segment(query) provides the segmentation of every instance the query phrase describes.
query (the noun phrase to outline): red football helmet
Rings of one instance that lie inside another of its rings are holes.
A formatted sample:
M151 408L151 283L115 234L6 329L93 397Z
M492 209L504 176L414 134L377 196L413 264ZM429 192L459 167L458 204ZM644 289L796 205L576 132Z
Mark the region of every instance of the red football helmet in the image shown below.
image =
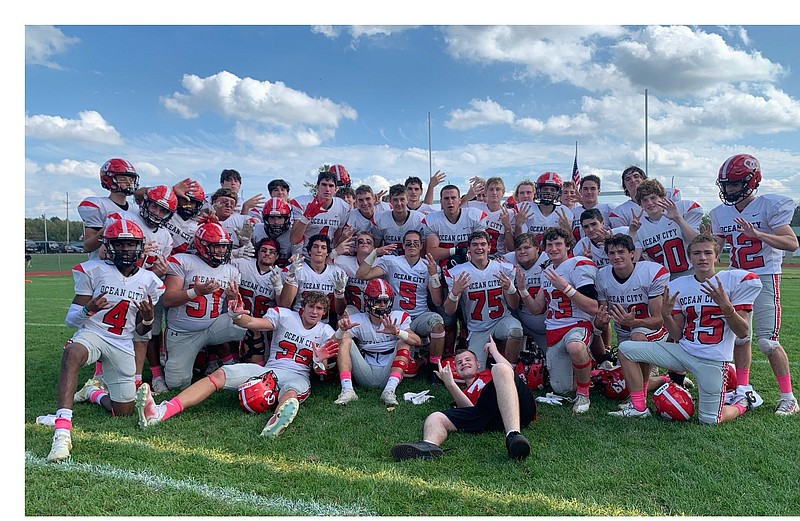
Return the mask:
M724 386L726 392L731 391L735 391L737 387L738 382L737 381L736 370L735 365L731 363L727 363L725 373L723 374Z
M559 175L554 172L545 172L536 180L536 197L535 202L542 204L554 204L559 201L562 188L562 181ZM553 187L556 189L556 193L542 193L541 189L546 186Z
M367 312L377 317L390 314L392 310L393 300L393 291L387 282L382 279L372 279L366 286L364 292L364 296ZM384 301L388 304L384 307L380 306L380 301Z
M733 205L751 195L758 187L762 178L759 161L750 154L738 154L727 159L720 168L716 183L719 188L719 197L725 205ZM741 189L733 193L729 193L726 189L727 184L742 182Z
M132 164L126 160L117 158L113 158L105 162L100 170L100 176L101 184L103 188L112 192L121 192L127 195L133 195L138 187L139 176ZM133 177L133 183L122 189L116 181L116 175L123 175Z
M681 421L688 421L694 415L695 409L694 400L689 392L684 388L672 382L667 382L656 390L653 395L653 400L657 411L661 417L672 420Z
M269 238L276 239L290 228L291 224L291 209L288 203L282 199L275 197L268 200L264 205L262 212L262 219L265 232ZM274 225L269 223L269 217L274 217L276 216L283 217L283 224L279 225Z
M198 184L196 189L191 194L187 194L188 201L184 198L178 199L178 205L176 210L178 214L183 220L187 221L198 215L204 204L205 200L205 193L202 187Z
M336 176L336 183L337 187L346 186L348 187L351 186L351 180L348 171L343 165L337 164L329 166L328 171L333 172Z
M272 371L268 371L260 376L250 378L238 388L239 403L244 410L251 413L262 413L271 409L277 403L279 391L277 375Z
M410 358L404 373L404 378L413 378L418 376L419 372L427 363L426 358L418 358L413 356Z
M529 388L534 391L541 390L545 387L546 381L546 370L543 358L537 353L526 350L520 351L519 360L515 367L515 373L519 375Z
M197 253L206 263L213 267L217 267L230 261L232 246L232 242L227 232L219 223L211 222L207 222L199 226L195 232L194 241L194 246ZM217 247L221 245L225 247L221 253Z
M454 359L453 357L442 358L441 363L442 367L449 364L455 383L462 385L465 384L465 380L459 376L456 370Z
M142 230L135 222L125 219L115 220L106 226L103 232L102 242L106 248L105 260L119 268L129 267L135 265L143 252L144 244L144 235ZM122 249L120 242L124 241L136 241L136 245L134 249Z
M624 399L629 398L630 394L626 384L621 366L617 366L612 369L597 369L592 372L593 379L603 395L609 399Z
M163 226L170 219L177 209L177 198L173 190L169 187L163 185L159 185L149 189L144 195L143 201L140 207L140 214L147 224L156 228ZM165 212L161 217L152 210L153 205L161 207Z

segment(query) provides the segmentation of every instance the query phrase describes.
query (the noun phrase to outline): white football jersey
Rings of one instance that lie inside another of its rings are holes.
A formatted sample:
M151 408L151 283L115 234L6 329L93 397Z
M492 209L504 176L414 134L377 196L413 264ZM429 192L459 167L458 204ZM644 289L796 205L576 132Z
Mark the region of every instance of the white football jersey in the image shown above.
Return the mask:
M413 211L417 211L424 215L437 211L437 209L432 205L425 203L421 203L421 204L418 208L414 209L411 208L410 204L408 205L408 209Z
M241 278L239 286L239 293L241 294L245 307L251 314L251 316L258 318L263 317L270 308L276 306L274 288L270 280L270 270L262 273L259 270L256 259L252 258L240 258L231 260L231 264L239 270Z
M299 311L302 305L302 301L306 292L311 291L319 291L325 294L328 298L330 303L329 312L333 311L334 299L334 287L335 277L337 273L346 274L340 267L328 264L327 263L322 273L317 273L307 262L303 264L296 277L298 285L298 290L292 308L295 311ZM284 281L288 272L288 268L285 268L283 273Z
M587 209L578 204L572 208L574 216L573 221L573 235L577 241L586 236L582 229L580 220L581 214ZM600 211L603 218L603 222L607 228L610 222L610 213L614 208L614 204L604 203L598 203L594 208Z
M407 231L412 230L419 231L422 235L422 241L425 241L424 226L422 223L424 216L421 212L410 210L407 219L401 224L396 223L392 212L384 212L376 217L376 232L373 233L378 238L381 245L397 244L398 248L394 252L395 255L404 255L404 249L402 243L404 235Z
M544 291L547 305L547 315L545 321L547 328L549 341L551 331L560 330L574 326L581 322L591 322L593 317L574 305L566 294L556 289L546 276L541 275L541 291ZM589 285L596 284L597 269L592 260L581 256L575 256L565 260L554 270L576 289Z
M173 247L173 241L171 233L164 228L160 227L155 230L151 229L140 214L129 211L127 212L118 212L110 213L107 217L106 224L110 224L112 219L124 219L129 220L135 223L142 229L145 241L156 241L158 248L157 252L165 258L170 257ZM146 269L150 269L156 260L155 256L151 254L144 257L144 262L139 264Z
M397 336L377 332L383 329L383 324L373 325L367 313L359 313L350 316L351 323L358 324L349 330L356 344L364 354L365 361L370 365L382 367L392 363L394 358L393 351L398 340ZM400 330L410 330L411 318L405 311L391 310L390 319L397 324Z
M515 252L511 252L504 255L505 259L524 273L526 285L530 296L535 298L541 288L541 282L543 267L550 260L546 253L542 253L536 261L526 270L517 262ZM540 316L544 315L546 311L538 315L533 315L524 303L520 303L519 312L521 316L528 317Z
M265 365L265 370L277 368L283 369L307 376L313 362L313 347L325 342L335 334L331 326L321 321L310 329L305 327L299 314L286 308L274 307L268 310L265 317L273 323L274 327L269 352L269 357Z
M648 307L650 298L661 298L670 279L670 272L660 264L648 261L640 261L634 264L633 272L625 281L621 281L614 275L612 266L607 266L599 270L596 281L597 297L598 302L605 301L609 308L615 304L619 305L628 312L634 311L636 318L646 318L650 316ZM618 335L630 336L630 328L614 322L614 327ZM667 332L663 325L657 336Z
M384 278L391 288L394 294L393 309L405 310L413 319L425 312L430 311L427 301L428 295L428 284L430 277L427 266L421 258L412 266L405 257L391 256L378 257L375 267L380 267L386 273Z
M376 224L376 218L379 216L377 206L374 211L373 217L370 218L364 217L358 208L354 208L349 211L344 225L358 232L366 231L367 232L372 232Z
M730 268L745 269L759 275L780 274L782 270L783 251L772 247L759 239L742 234L734 219L742 218L753 224L756 229L770 234L777 228L791 223L794 213L795 205L792 199L783 195L767 194L754 198L741 213L734 206L720 205L711 210L712 233L723 238L731 245L730 260Z
M573 248L573 252L578 255L586 256L592 259L598 269L601 269L609 264L607 253L605 251L605 243L596 244L587 237L582 237ZM629 229L626 225L622 227L614 228L610 230L612 234L629 234ZM587 256L585 252L590 253Z
M181 253L168 258L167 275L175 275L184 280L182 290L187 290L195 286L195 277L199 278L199 282L206 282L212 280L219 284L220 288L210 294L197 296L183 305L169 308L167 312L167 322L170 329L180 332L194 332L207 329L220 314L227 311L225 290L231 281L241 283L241 276L238 269L230 264L224 264L215 268L210 266L201 258L195 254Z
M137 304L146 300L149 295L154 305L165 291L164 283L152 272L138 268L135 273L128 277L122 276L117 267L100 260L90 260L74 266L72 270L74 282L75 294L96 297L102 292L109 305L106 309L99 310L85 321L80 329L95 333L114 347L133 356L133 341L138 309Z
M78 207L78 212L86 227L100 229L105 225L106 219L110 213L130 211L138 214L138 206L132 202L127 202L126 208L121 207L108 197L97 197L91 196L83 200ZM99 259L99 248L87 254L91 260Z
M525 207L523 205L529 204L532 214L525 222L522 228L523 233L527 232L535 235L538 241L540 241L545 230L550 228L559 226L560 213L564 212L568 221L572 224L573 218L573 211L565 206L561 205L556 205L553 211L547 216L543 215L538 204L534 203L517 203L518 210ZM519 213L516 213L515 218L519 218Z
M355 307L360 312L366 311L363 295L368 281L360 279L355 276L359 266L358 260L356 256L340 255L334 259L334 265L342 269L348 275L347 284L345 288L345 299L347 304Z
M307 255L305 251L305 243L311 235L320 234L326 235L333 240L334 234L338 228L342 228L345 225L350 209L347 203L339 197L334 197L330 209L322 212L310 220L305 230L302 242L303 249L303 253ZM295 221L302 216L307 206L315 197L310 194L304 194L296 197L291 200L290 205L292 209L292 216Z
M700 284L694 276L675 279L669 285L671 295L679 293L671 314L683 314L685 321L683 333L678 342L685 351L700 358L717 361L732 361L735 335L724 318L722 309L707 295L702 290ZM735 309L740 310L752 311L753 303L760 292L762 285L758 275L744 270L731 269L719 272L717 276ZM712 284L718 285L715 279Z
M425 238L429 235L436 235L439 239L439 247L443 248L462 247L468 247L467 241L472 232L486 229L484 221L486 217L485 213L475 208L462 208L457 219L456 223L452 223L448 220L443 211L437 211L427 214L422 221ZM446 265L446 259L440 262L440 265Z
M469 332L478 331L487 331L493 326L495 321L511 314L503 291L501 282L495 275L501 272L506 274L511 280L515 280L514 266L508 263L491 260L483 270L478 268L471 262L460 264L444 272L445 280L449 288L452 288L454 280L464 271L470 275L470 282L461 295L459 303L466 321L466 327Z
M505 239L506 233L513 233L513 229L508 232L502 222L502 208L493 212L489 210L488 206L485 202L471 201L467 203L467 207L477 208L485 213L484 223L487 231L490 237L490 254L504 254L508 251L505 246ZM513 226L515 210L511 209L507 209L510 222Z
M290 238L291 229L288 229L275 240L279 247L279 254L275 264L280 267L284 267L289 263L289 259L294 253ZM262 239L267 238L267 233L262 224L256 224L252 241L255 248L257 248L258 244Z
M173 241L172 255L179 253L185 253L193 249L193 245L194 235L199 225L195 219L191 219L187 221L181 218L177 212L165 223L164 228L171 234Z
M681 274L693 274L693 270L686 251L687 242L684 238L682 231L676 222L663 215L658 221L651 221L646 214L640 218L641 226L636 235L635 248L643 250L643 258L661 264L667 268L672 275ZM698 232L703 215L703 211L699 204L693 201L683 200L674 202L683 217L692 229Z
M641 207L632 199L629 199L613 208L609 215L608 225L612 227L625 226L629 226L633 217L632 212L638 216L642 211ZM666 198L676 202L681 200L681 195L679 189L665 187ZM644 219L644 213L640 219Z
M259 226L259 224L257 220L249 216L238 213L235 213L219 223L226 231L229 235L233 244L234 249L241 247L247 242L240 235L246 222L253 227L253 237L255 233L255 228Z

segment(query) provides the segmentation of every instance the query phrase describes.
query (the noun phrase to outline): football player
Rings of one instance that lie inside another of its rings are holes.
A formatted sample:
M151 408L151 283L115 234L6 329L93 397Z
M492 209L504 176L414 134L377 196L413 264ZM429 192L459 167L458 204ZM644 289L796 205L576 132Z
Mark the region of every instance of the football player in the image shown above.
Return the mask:
M629 418L645 418L650 416L643 382L650 372L650 364L674 370L689 371L696 377L699 397L698 420L704 424L716 424L732 420L752 408L747 396L738 396L732 405L724 405L728 361L732 359L735 338L750 337L750 315L754 301L761 290L761 283L757 275L744 270L732 269L715 274L714 264L720 253L720 242L710 235L700 234L688 243L687 252L696 273L691 277L681 277L671 282L664 292L661 314L670 337L678 339L677 343L663 341L655 342L625 341L619 345L619 357L630 393L631 407L608 413L614 416Z
M127 220L117 220L105 226L101 240L106 249L105 260L89 260L74 267L75 296L66 315L66 325L78 330L65 345L61 360L57 391L57 410L55 416L55 433L47 462L60 462L69 459L72 447L71 433L74 402L88 401L102 406L116 417L132 415L136 389L134 380L135 362L133 339L135 332L145 336L154 322L153 304L158 301L164 291L164 284L153 272L139 268L137 264L144 249L144 234L137 224ZM91 377L76 394L78 373L82 366L93 364L99 360L104 363L105 386Z
M603 218L603 222L609 223L609 216L613 206L608 203L599 203L598 199L600 194L601 181L599 177L593 174L582 177L578 194L578 198L579 204L572 208L574 214L579 217L583 211L595 208L599 210ZM577 240L585 236L579 221L577 227L572 230Z
M490 255L500 254L501 255L513 250L514 241L513 236L514 229L511 223L514 211L502 206L502 198L505 192L505 186L501 177L491 177L485 183L485 203L477 200L468 202L463 206L477 208L486 213L485 224L486 230L490 237Z
M638 185L634 197L642 209L643 219L638 214L631 223L634 228L639 225L635 235L635 244L638 256L663 265L670 271L671 281L681 276L692 275L694 271L686 256L686 246L690 240L699 234L699 228L704 212L697 202L684 200L674 201L666 197L666 191L658 180L648 179Z
M321 322L328 308L327 297L320 292L312 291L306 294L301 314L281 307L270 308L262 318L251 317L241 300L229 306L228 313L237 327L264 332L273 331L269 359L264 366L253 363L238 363L224 366L185 389L175 397L160 404L155 404L147 384L141 385L136 395L136 407L139 419L139 427L143 429L154 426L189 408L199 404L221 389L239 391L241 401L243 396L249 396L242 387L254 379L270 382L262 388L260 395L254 394L242 403L243 407L254 412L263 412L274 407L275 411L266 424L260 435L271 438L278 436L294 420L300 405L310 394L310 372L313 362L315 371L325 372L325 359L336 356L337 342L329 342L334 332L330 326ZM269 373L270 379L263 378Z
M624 169L621 176L622 184L625 194L629 199L613 208L609 215L609 224L612 228L623 226L630 226L636 216L641 214L641 208L634 200L637 188L639 184L648 178L647 174L640 168L634 165L631 165ZM677 201L681 199L680 190L672 188L666 191L666 197L673 201Z
M410 346L420 346L421 341L418 335L410 329L411 319L406 311L393 310L393 293L387 282L381 279L374 279L367 284L364 296L367 307L367 313L358 313L351 316L345 312L340 319L335 337L341 340L337 361L341 386L341 391L334 403L342 406L359 398L353 387L353 380L360 385L372 388L383 388L380 398L387 406L397 406L396 389L402 379L410 358Z
M780 393L775 413L781 417L800 413L800 407L793 393L788 356L779 341L781 317L780 282L783 254L798 249L798 240L790 225L795 209L794 201L785 196L772 194L756 195L762 176L759 161L749 154L738 154L727 159L719 170L717 182L723 204L711 210L712 232L731 244L730 267L747 270L758 275L762 284L762 289L754 304L755 328L758 348L768 359L776 379ZM749 383L749 371L752 357L750 335L737 337L734 353L738 389L728 399L733 400L743 394L753 398L752 406L759 406L763 401Z
M378 244L383 246L394 245L398 247L392 252L396 255L403 255L403 238L405 233L410 230L416 230L421 232L423 228L422 221L424 214L418 211L409 209L407 205L407 188L400 184L390 186L389 195L392 208L390 212L382 212L375 218L376 226L372 233L378 237Z
M407 312L412 319L410 327L420 338L430 338L428 362L434 367L439 363L443 354L445 336L444 321L441 315L428 309L428 298L429 294L434 306L441 307L444 303L439 267L430 254L425 257L421 257L422 243L422 234L416 230L408 230L403 237L404 256L385 255L378 258L378 252L370 253L361 260L356 275L359 279L368 280L379 278L386 280L394 293L394 307ZM431 383L441 382L431 372L432 378Z
M404 185L407 191L407 205L409 210L417 211L425 215L436 210L432 205L435 186L444 179L445 175L442 171L437 171L431 178L424 199L422 198L423 182L418 176L410 176L405 180Z
M182 253L186 252L193 243L194 235L199 224L198 219L199 215L204 203L205 193L200 185L196 185L194 190L186 195L177 197L177 207L175 212L170 219L162 225L172 235L173 243L173 248L171 254Z
M376 220L382 212L381 207L377 204L372 188L367 185L361 185L355 189L355 206L349 213L346 222L347 227L357 232L364 231L372 231L376 225Z
M211 197L212 205L217 222L225 229L232 241L232 258L254 257L255 250L252 240L255 229L256 219L248 215L235 212L238 196L233 190L226 188L219 188Z
M529 232L516 236L514 251L505 255L505 259L516 267L516 284L518 288L526 288L531 297L535 297L541 286L541 275L547 258L546 254L540 252L540 247L534 235ZM532 337L543 353L546 349L547 343L545 335L546 331L545 322L545 311L534 316L526 305L520 305L518 309L512 310L512 314L519 320L523 327L523 332L528 336Z
M583 211L580 215L580 225L583 233L583 237L579 239L576 238L577 242L573 249L577 254L592 259L598 269L608 265L609 260L605 250L604 241L614 235L620 233L630 235L630 229L626 226L611 229L605 228L605 222L601 211L597 208Z
M492 431L504 431L508 456L518 461L529 457L531 447L529 441L520 431L534 420L536 415L535 401L531 391L514 371L514 367L504 358L491 338L484 348L486 352L483 359L491 355L495 362L492 368L480 370L477 357L472 350L460 350L455 357L455 370L459 377L465 381L466 386L463 390L456 384L449 364L439 367L437 374L444 382L455 403L455 407L432 413L424 421L422 442L396 444L391 450L392 456L398 461L416 458L429 459L439 457L444 453L440 446L450 433L459 431L473 433Z
M473 351L478 359L480 370L487 368L486 350L482 349L491 337L505 341L504 357L512 364L516 364L522 347L523 332L520 322L511 315L511 309L519 307L519 295L514 283L515 277L513 265L488 258L490 237L486 231L476 231L469 235L469 261L451 268L444 273L449 292L443 307L445 313L452 316L460 306L466 321L468 348Z
M334 171L321 171L318 175L316 187L316 195L306 194L297 196L291 201L293 224L291 230L290 237L293 248L292 254L302 253L308 259L308 252L303 247L308 238L318 234L321 234L338 243L339 236L346 223L349 207L345 201L334 196L339 178ZM346 181L349 185L349 175Z
M545 319L547 346L546 360L552 389L559 394L570 392L576 387L576 395L573 404L573 413L580 414L587 412L590 405L589 395L591 364L588 348L592 339L592 321L597 312L596 267L590 259L579 255L571 257L570 253L575 243L574 235L562 228L551 228L545 231L542 241L550 263L543 272L540 291L532 298L526 288L520 288L523 303L533 315L548 311Z
M481 231L486 229L485 223L486 213L476 208L460 208L460 190L454 185L445 185L440 192L440 198L442 210L432 212L426 215L422 221L425 237L425 252L430 254L445 268L449 263L453 265L466 262L466 256L470 234L476 231Z
M535 197L532 203L528 202L522 203L518 201L516 206L517 212L514 217L515 236L527 232L533 233L540 241L544 230L553 227L561 227L572 233L573 212L560 203L562 180L556 172L545 172L536 180Z
M258 244L263 238L268 238L274 241L279 247L279 257L274 264L282 268L287 266L292 253L292 245L290 240L291 218L291 208L287 202L280 198L276 197L272 197L263 206L261 218L262 226L256 226L254 230L253 239L253 244Z
M241 279L239 271L230 264L232 241L223 227L216 222L207 222L200 225L195 233L194 244L195 253L181 253L170 257L165 281L166 291L163 297L164 306L168 308L165 347L167 358L164 370L166 383L170 389L182 389L191 383L194 361L200 350L207 346L241 341L246 330L234 324L224 310L227 300L239 300L238 285ZM234 363L234 354L220 351L224 364Z

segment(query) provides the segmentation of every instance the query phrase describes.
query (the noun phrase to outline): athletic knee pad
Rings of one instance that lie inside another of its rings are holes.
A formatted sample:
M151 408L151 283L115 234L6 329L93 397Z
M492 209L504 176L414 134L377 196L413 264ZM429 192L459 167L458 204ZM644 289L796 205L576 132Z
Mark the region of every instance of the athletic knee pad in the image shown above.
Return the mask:
M736 337L734 343L734 344L738 346L750 344L750 340L751 341L749 337L743 338Z
M518 328L514 327L509 329L508 334L508 339L519 339L523 338L524 334L522 328Z
M778 341L766 339L758 339L758 348L765 356L769 357L776 349L780 347L780 343Z
M428 325L432 328L433 328L437 325L442 325L444 324L444 320L441 316L437 314L433 314L428 320Z

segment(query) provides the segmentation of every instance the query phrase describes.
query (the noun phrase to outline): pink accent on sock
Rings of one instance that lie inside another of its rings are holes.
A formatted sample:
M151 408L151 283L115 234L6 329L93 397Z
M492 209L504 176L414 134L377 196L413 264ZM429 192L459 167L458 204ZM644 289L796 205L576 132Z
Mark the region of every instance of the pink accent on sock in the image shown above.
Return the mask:
M160 377L158 376L163 376L163 370L161 366L160 365L150 366L151 373L153 378Z
M183 411L184 408L179 398L175 397L165 402L166 408L164 415L161 420L162 421L166 420L171 417Z
M430 363L434 365L435 365L441 362L442 357L440 356L430 356Z
M390 383L392 380L396 380L398 384L399 384L402 379L402 375L403 374L399 373L392 372L388 380Z
M107 395L107 392L104 391L100 389L97 389L91 393L89 398L90 402L95 404L99 404L102 397Z
M788 394L792 393L792 386L790 373L786 373L788 374L776 377L777 382L781 393Z
M662 383L669 383L671 380L669 376L665 374L666 375L661 375L660 377L662 381Z
M589 391L591 383L589 382L582 383L580 382L576 382L576 388L577 386L576 394L580 394L585 396L589 396Z
M100 374L102 374L102 362L98 361L95 364L95 369L94 376L96 376Z
M222 362L225 364L232 362L236 359L235 358L233 354L230 354L222 358Z
M747 410L748 409L744 406L740 404L733 404L733 408L734 407L738 410L740 415L745 413Z
M749 378L750 370L736 367L735 371L736 375L737 383L738 386L742 386L749 385Z
M140 374L135 374L134 377L134 381L137 388L141 385L142 381L142 375Z
M54 427L56 428L54 429L60 429L71 430L72 424L71 420L64 418L56 418Z
M630 392L631 403L637 411L643 411L647 408L646 401L646 392L643 388L643 390L636 392Z
M339 374L340 378L340 381L347 380L352 380L351 373L346 371L344 372L340 372Z

